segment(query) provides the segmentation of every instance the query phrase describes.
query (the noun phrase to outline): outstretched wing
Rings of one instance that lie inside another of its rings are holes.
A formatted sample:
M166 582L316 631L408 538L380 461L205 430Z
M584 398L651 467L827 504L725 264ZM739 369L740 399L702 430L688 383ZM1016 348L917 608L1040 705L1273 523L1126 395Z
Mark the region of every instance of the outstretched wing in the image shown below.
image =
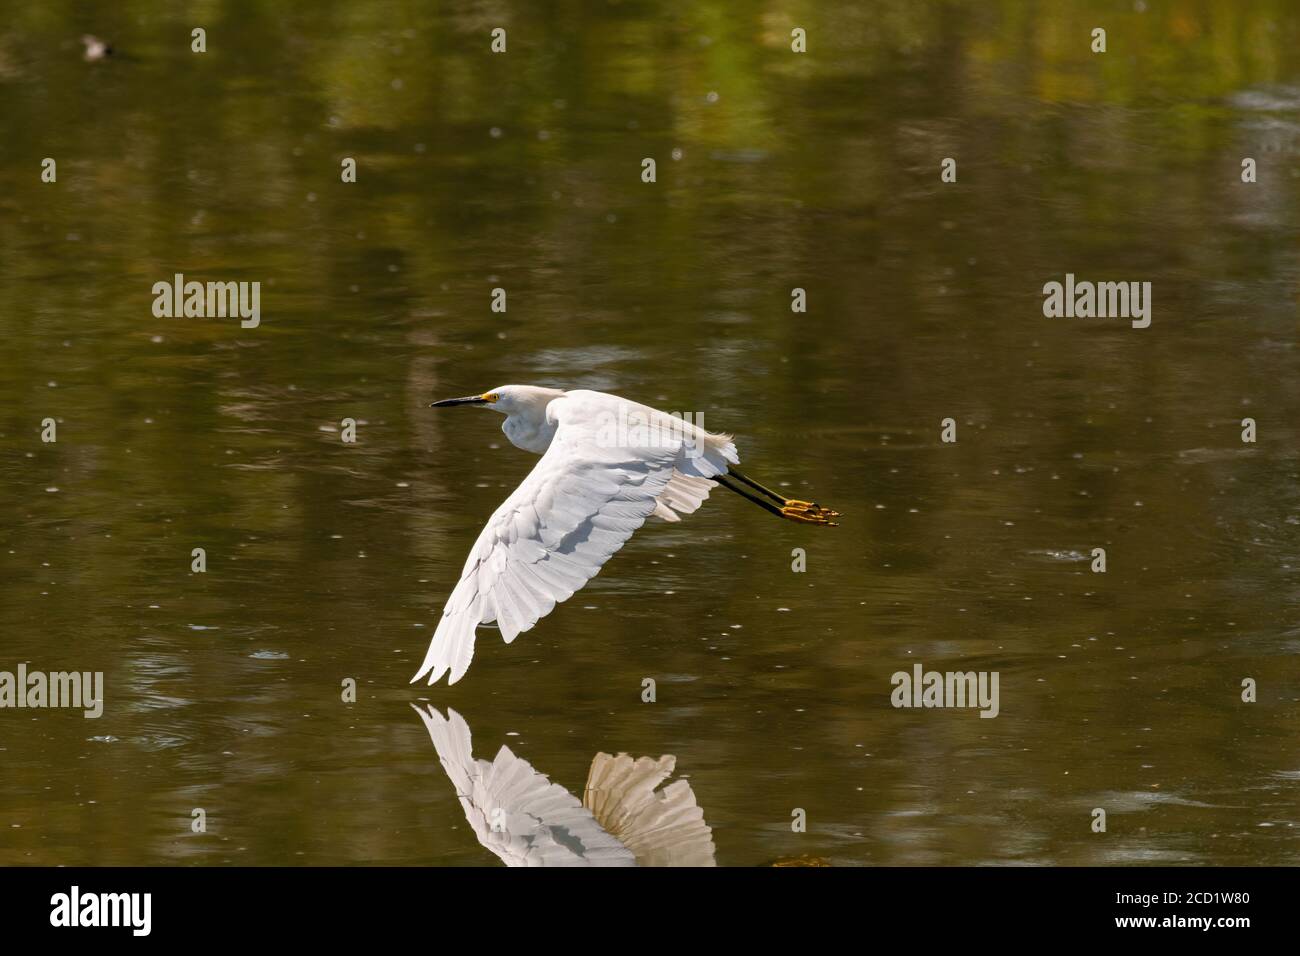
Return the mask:
M601 827L590 812L574 796L503 746L491 763L473 758L469 726L458 713L448 707L447 718L431 705L426 710L412 704L426 725L442 766L452 782L467 819L480 843L510 866L635 866L634 854Z
M675 757L669 754L656 759L642 757L635 760L625 753L614 757L600 752L592 761L583 801L599 824L631 851L639 866L715 866L715 850L710 830L688 781L678 779L661 790L655 789L671 775L675 766Z
M412 682L429 675L430 685L450 671L449 683L458 682L472 660L477 625L496 621L507 644L586 584L656 509L656 504L682 458L682 439L660 434L654 442L630 447L616 439L609 427L618 414L620 399L594 392L575 392L553 400L547 408L548 421L558 424L551 444L533 470L490 518L475 544L445 608L422 665Z

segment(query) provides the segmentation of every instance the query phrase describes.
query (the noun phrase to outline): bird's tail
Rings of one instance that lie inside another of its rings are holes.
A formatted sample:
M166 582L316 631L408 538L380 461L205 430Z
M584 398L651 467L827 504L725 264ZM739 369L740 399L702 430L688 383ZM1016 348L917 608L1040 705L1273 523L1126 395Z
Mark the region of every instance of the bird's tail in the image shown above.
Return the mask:
M455 684L466 672L473 657L477 626L480 622L479 597L474 597L467 606L458 608L457 596L454 592L431 641L423 662L417 674L411 679L411 683L418 682L428 674L428 684L434 684L450 671L449 684Z

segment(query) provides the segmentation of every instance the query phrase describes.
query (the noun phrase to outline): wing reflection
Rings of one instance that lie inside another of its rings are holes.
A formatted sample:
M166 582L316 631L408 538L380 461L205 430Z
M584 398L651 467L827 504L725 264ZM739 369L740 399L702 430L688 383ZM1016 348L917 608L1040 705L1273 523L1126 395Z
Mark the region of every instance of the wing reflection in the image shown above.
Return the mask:
M503 745L492 762L473 758L470 726L450 707L445 718L432 704L425 709L412 704L427 728L442 766L453 785L466 816L480 843L510 866L715 866L712 834L687 780L678 780L656 790L673 772L676 758L668 754L657 759L600 753L593 758L582 802Z

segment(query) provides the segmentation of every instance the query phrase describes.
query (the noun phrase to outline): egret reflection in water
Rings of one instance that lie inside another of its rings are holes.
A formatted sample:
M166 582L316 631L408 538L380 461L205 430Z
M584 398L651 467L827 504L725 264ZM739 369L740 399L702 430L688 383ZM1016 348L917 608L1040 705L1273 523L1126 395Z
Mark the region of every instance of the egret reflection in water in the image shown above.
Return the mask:
M581 801L503 745L491 762L474 758L470 728L462 716L449 707L445 718L432 704L426 710L413 704L426 726L442 766L453 784L467 819L480 843L510 866L715 866L713 836L688 782L679 779L658 790L674 771L676 758L670 754L655 758L598 753L593 759Z

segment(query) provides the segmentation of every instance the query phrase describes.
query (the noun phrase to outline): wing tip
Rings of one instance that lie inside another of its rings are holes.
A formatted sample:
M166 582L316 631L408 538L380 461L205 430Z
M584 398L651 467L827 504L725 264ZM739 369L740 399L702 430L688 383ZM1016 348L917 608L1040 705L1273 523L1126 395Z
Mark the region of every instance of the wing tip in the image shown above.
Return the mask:
M414 684L419 682L428 675L427 685L431 686L439 681L448 668L445 664L436 664L431 661L427 661L414 676L410 679L409 683ZM455 683L454 679L449 683Z

